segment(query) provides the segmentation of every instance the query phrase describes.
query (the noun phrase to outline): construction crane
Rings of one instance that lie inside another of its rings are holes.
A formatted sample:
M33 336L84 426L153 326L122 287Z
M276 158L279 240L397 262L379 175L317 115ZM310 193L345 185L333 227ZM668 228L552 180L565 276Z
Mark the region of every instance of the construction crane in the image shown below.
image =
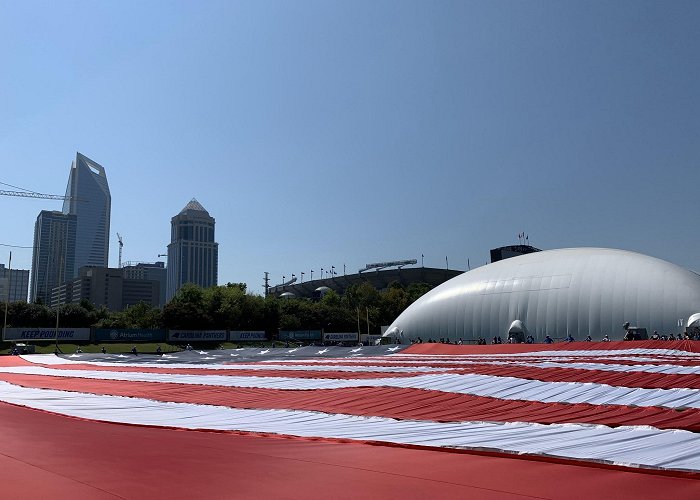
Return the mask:
M119 246L118 269L122 267L122 254L123 244L123 240L120 234L118 232L117 235Z
M76 199L70 196L46 194L28 191L14 191L0 190L0 195L9 196L22 197L57 200Z
M18 189L17 191L0 189L0 195L5 196L23 197L39 199L60 200L64 200L87 201L82 199L68 195L59 195L40 193L17 186L3 182L0 182L0 186L6 186L12 188Z

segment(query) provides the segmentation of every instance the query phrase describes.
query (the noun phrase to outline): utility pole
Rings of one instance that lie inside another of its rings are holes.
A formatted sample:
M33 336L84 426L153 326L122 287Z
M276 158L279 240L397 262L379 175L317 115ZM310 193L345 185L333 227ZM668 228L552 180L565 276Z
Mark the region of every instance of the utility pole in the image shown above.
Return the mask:
M264 272L264 284L263 282L265 293L265 297L267 297L269 292L269 272Z
M368 307L366 307L366 313L367 329L367 333L369 339L370 331L370 327L369 318Z
M59 270L59 274L58 287L59 291L58 296L56 311L55 341L55 349L58 353L59 349L58 344L59 330L59 315L61 299L61 293L60 289L62 280L61 278L63 273L64 261L65 257L64 252L63 242L61 241L60 245L61 251L61 262ZM67 286L66 291L67 293Z
M11 261L12 253L11 250L9 254L8 273L8 278L6 296L4 316L3 333L3 341L5 338L5 332L7 325L8 306L9 302L9 296L11 284L11 278L12 274Z

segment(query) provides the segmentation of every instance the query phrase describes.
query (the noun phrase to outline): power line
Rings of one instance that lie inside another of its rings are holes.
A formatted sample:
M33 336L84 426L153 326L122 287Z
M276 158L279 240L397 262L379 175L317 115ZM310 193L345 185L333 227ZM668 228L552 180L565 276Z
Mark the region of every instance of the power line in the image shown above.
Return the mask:
M28 189L17 186L2 182L0 182L0 184L6 186L10 187L24 191L30 192L34 192L33 191Z
M0 243L0 246L7 247L15 248L19 248L30 249L34 247L32 246L23 246L6 244Z

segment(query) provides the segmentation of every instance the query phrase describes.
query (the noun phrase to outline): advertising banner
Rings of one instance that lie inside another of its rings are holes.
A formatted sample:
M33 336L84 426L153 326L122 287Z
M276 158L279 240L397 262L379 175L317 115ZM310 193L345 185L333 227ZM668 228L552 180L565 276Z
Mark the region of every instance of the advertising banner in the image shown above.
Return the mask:
M324 332L323 337L323 341L336 342L358 342L358 336L357 332L337 333L332 333Z
M279 333L279 340L322 340L322 334L321 330L313 330L291 331L282 331L282 329Z
M168 341L184 341L188 342L192 341L211 342L222 342L227 340L227 330L168 330Z
M4 340L54 340L56 337L56 328L6 328L4 334ZM58 340L62 342L83 341L90 341L90 328L58 328Z
M229 340L232 341L262 341L266 340L266 336L265 331L230 331Z
M96 342L165 342L166 334L165 330L142 329L95 329L95 338Z

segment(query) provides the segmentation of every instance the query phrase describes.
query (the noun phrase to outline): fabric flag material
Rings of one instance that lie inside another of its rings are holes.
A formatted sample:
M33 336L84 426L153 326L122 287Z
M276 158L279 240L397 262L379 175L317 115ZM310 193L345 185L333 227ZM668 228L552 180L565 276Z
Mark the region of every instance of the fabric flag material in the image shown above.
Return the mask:
M696 342L646 342L465 346L420 343L406 348L381 346L351 348L242 349L225 351L194 351L154 356L76 354L68 356L36 355L0 358L0 402L81 420L162 428L282 436L342 443L352 442L402 448L508 457L601 468L615 468L683 478L696 484L700 473L700 353Z

